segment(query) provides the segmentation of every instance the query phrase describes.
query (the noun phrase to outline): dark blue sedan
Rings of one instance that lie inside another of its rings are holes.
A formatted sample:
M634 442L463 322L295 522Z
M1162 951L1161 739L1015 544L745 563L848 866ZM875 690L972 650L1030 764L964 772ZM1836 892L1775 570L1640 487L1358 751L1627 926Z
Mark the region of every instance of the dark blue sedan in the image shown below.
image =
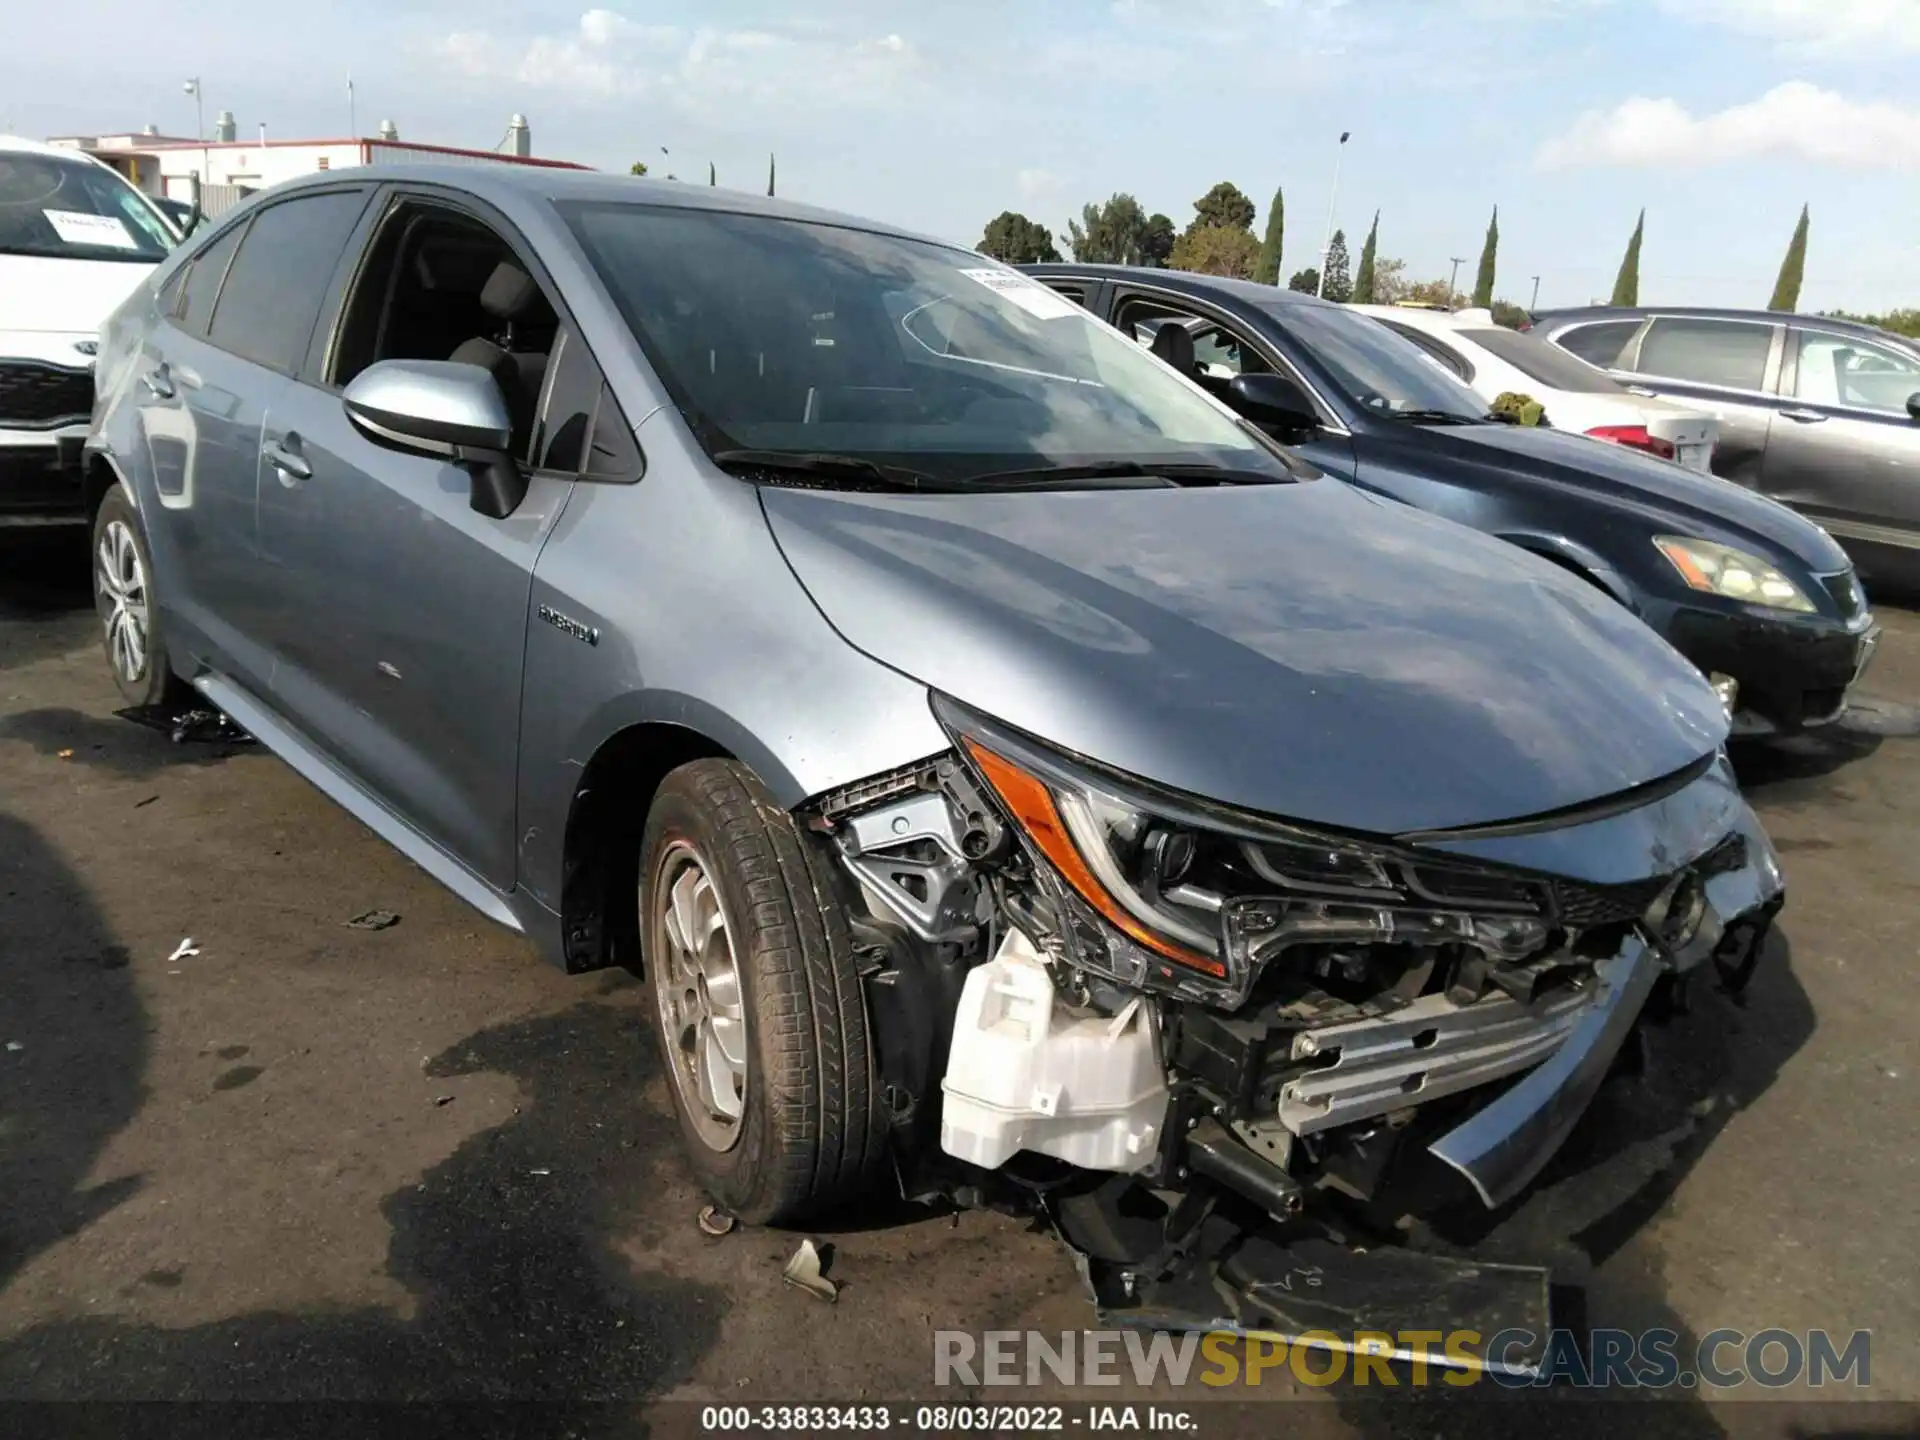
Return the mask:
M1548 428L1511 424L1487 413L1486 403L1418 348L1367 316L1302 294L1248 282L1168 270L1058 264L1026 267L1042 281L1144 343L1175 368L1325 470L1361 487L1495 535L1577 573L1630 608L1712 678L1736 711L1736 735L1787 732L1837 719L1874 648L1878 630L1848 556L1819 525L1737 486L1628 449Z

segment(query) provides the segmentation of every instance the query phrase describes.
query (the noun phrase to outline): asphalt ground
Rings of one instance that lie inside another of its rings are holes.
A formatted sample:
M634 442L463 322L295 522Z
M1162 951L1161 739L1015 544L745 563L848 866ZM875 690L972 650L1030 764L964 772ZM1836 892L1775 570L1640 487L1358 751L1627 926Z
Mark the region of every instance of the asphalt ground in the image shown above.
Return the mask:
M830 1307L781 1281L794 1233L702 1234L637 980L621 971L568 978L458 902L256 745L173 740L120 718L90 612L84 547L41 541L0 551L0 1431L35 1422L65 1434L93 1411L23 1408L24 1400L279 1402L246 1427L221 1408L196 1413L217 1433L276 1433L341 1401L382 1402L346 1427L397 1417L414 1434L438 1402L502 1403L539 1434L641 1425L627 1401L691 1402L653 1413L697 1429L700 1404L1147 1398L1139 1389L934 1390L934 1331L1077 1330L1093 1322L1070 1256L1032 1224L990 1213L944 1214L879 1204L822 1233L842 1293ZM1656 1036L1646 1076L1613 1084L1530 1199L1462 1243L1478 1257L1553 1263L1564 1317L1586 1326L1674 1329L1685 1347L1715 1329L1872 1332L1870 1387L1672 1391L1623 1415L1560 1389L1541 1410L1475 1403L1489 1392L1313 1386L1278 1368L1259 1385L1156 1391L1205 1417L1200 1433L1465 1434L1908 1434L1920 1427L1920 1390L1920 1172L1915 1077L1920 1070L1920 742L1920 613L1881 606L1886 632L1857 712L1832 731L1742 753L1740 771L1782 854L1790 891L1780 935L1742 1004L1710 992ZM401 918L377 932L345 923L376 908Z

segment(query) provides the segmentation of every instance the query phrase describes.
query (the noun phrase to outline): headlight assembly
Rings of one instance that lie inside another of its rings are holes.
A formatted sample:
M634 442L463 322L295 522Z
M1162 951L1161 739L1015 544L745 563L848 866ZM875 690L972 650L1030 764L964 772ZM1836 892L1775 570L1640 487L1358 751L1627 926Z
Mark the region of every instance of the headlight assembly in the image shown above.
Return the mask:
M1354 947L1401 945L1410 957L1418 948L1462 943L1495 960L1519 958L1544 943L1548 931L1546 898L1532 879L1416 857L1393 845L1328 834L1170 794L1052 751L942 699L935 708L971 766L1021 834L1042 889L1053 898L1076 963L1126 984L1229 1007L1243 1003L1262 968L1295 946L1326 974L1361 987L1386 981Z
M1758 605L1805 613L1813 613L1816 607L1791 579L1755 556L1709 540L1665 535L1655 537L1654 543L1692 589Z

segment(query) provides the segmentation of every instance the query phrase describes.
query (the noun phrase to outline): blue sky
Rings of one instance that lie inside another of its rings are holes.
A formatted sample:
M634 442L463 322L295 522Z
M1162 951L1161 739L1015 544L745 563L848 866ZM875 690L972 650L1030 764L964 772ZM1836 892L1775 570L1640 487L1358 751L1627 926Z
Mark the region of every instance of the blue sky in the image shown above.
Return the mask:
M515 110L530 116L536 152L619 169L637 157L703 183L711 159L723 183L763 190L768 151L778 152L780 192L972 244L999 210L1021 209L1060 234L1081 203L1125 189L1185 226L1194 200L1218 179L1233 179L1265 210L1276 184L1287 194L1287 270L1314 263L1326 222L1337 133L1349 129L1338 214L1354 245L1378 207L1384 253L1405 258L1412 278L1444 277L1454 255L1470 277L1492 205L1501 205L1500 294L1525 302L1538 273L1542 306L1605 297L1637 210L1648 208L1644 300L1763 305L1802 201L1814 214L1803 308L1883 309L1920 300L1920 0L918 0L819 0L807 11L749 0L658 0L600 5L539 0L431 0L233 7L215 0L80 0L10 19L0 67L0 127L42 136L140 127L192 134L193 108L180 80L200 76L208 104L280 139L344 133L351 72L362 131L391 116L404 138L490 148Z

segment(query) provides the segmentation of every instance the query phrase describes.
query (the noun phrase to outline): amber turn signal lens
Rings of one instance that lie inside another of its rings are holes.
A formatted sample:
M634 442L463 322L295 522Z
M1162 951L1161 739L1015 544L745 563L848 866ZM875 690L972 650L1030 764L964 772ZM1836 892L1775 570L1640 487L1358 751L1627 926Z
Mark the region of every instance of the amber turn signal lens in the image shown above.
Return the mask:
M1224 962L1161 939L1121 906L1093 874L1072 839L1045 783L972 739L964 739L970 757L1024 831L1076 893L1118 930L1162 957L1223 980L1228 972Z

